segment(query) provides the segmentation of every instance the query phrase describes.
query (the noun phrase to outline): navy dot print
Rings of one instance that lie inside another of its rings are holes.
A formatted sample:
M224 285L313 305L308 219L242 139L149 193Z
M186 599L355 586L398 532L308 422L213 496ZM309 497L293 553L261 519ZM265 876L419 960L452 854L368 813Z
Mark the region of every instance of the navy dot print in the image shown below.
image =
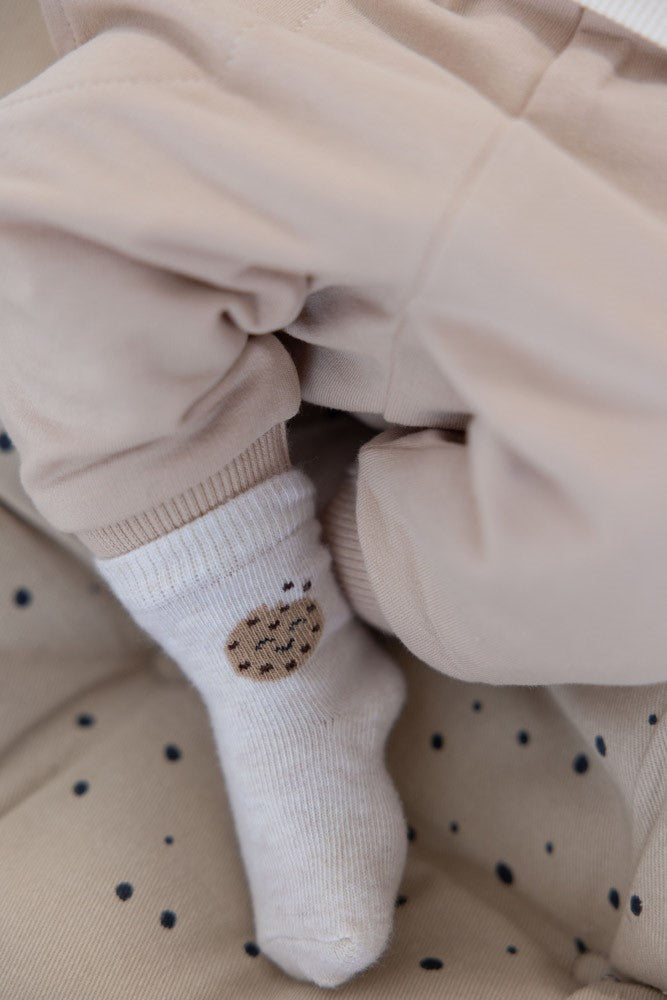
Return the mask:
M117 885L115 890L116 894L120 900L125 901L129 899L132 895L134 890L132 885L128 882L122 882Z
M442 748L444 741L442 735L439 733L434 733L431 738L431 744L434 749L438 750Z
M601 735L597 735L595 739L595 745L597 749L601 756L606 756L606 744L604 739Z
M77 724L82 727L88 727L92 726L96 722L93 716L87 713L81 713L77 718Z
M173 928L176 922L176 915L173 911L169 910L163 910L160 916L160 922L162 926L169 929Z
M511 954L516 954L518 950L515 946L511 945L506 948L507 952Z
M407 826L407 839L411 842L415 840L416 836L416 830L411 826Z
M634 915L639 916L642 911L642 901L638 895L632 895L630 902L630 906L631 910Z
M608 899L611 905L616 909L618 909L620 904L620 898L618 890L612 886L609 891L608 895Z
M174 744L169 744L164 748L164 752L167 759L171 761L176 761L180 759L182 755L180 748Z
M530 738L528 731L522 730L517 733L517 740L520 744L524 745L528 743Z
M32 600L32 595L30 591L25 588L18 588L14 594L14 600L15 604L21 607L24 607L30 604Z
M89 788L89 783L83 780L75 783L73 787L73 791L75 795L80 796L86 794Z
M554 850L554 846L552 842L548 841L545 845L545 849L547 853L552 854Z
M589 764L588 759L585 754L579 754L573 761L572 766L575 771L580 774L584 773L588 770Z
M256 957L260 954L260 950L256 943L249 941L244 944L244 949L247 954L252 957Z
M165 836L164 841L167 844L173 844L174 840L173 836L169 835Z
M651 713L648 718L648 721L649 725L655 725L657 722L657 716L655 713Z
M396 898L395 902L395 906L398 907L405 905L407 901L407 897L404 895L398 895Z
M423 969L430 970L437 970L442 968L443 963L440 959L432 957L427 957L420 960L420 965Z
M581 954L588 952L588 948L584 942L579 938L575 938L574 942L578 952Z
M452 833L457 833L459 829L459 825L456 821L452 821L450 824L449 828Z
M513 873L509 866L503 862L499 862L496 866L495 870L499 879L506 884L511 884L513 881Z
M0 450L4 452L12 451L13 447L13 443L7 433L3 431L0 435Z
M472 707L473 711L477 712L481 711L482 707L482 703L479 701L475 701L472 703Z

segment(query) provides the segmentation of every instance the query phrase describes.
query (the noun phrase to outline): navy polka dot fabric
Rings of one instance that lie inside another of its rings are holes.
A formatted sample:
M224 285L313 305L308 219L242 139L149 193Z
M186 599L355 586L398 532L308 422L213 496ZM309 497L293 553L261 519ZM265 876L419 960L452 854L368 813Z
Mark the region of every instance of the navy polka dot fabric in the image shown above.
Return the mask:
M0 510L5 599L0 611L4 647L0 787L0 883L3 888L3 996L33 999L48 982L49 1000L86 1000L109 992L109 1000L215 1000L226 995L292 1000L311 989L288 978L267 959L258 943L233 822L205 710L174 664L138 631L84 562L18 518ZM667 939L665 853L667 819L659 785L667 763L664 732L666 687L529 689L468 684L427 669L396 642L386 646L407 677L408 700L388 742L387 760L404 804L407 862L393 901L394 927L390 946L377 965L343 989L352 1000L431 997L570 998L581 988L601 989L599 1000L638 1000L633 982L667 990L667 969L660 943Z

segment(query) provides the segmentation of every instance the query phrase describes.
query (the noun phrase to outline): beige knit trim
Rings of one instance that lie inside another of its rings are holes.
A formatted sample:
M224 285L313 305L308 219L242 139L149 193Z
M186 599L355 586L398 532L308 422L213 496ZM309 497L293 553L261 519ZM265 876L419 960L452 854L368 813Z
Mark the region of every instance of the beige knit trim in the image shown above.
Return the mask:
M80 533L77 538L98 558L109 558L124 554L193 521L255 485L291 467L288 451L285 422L276 425L250 445L247 449L225 467L177 496L114 524Z
M334 573L341 588L354 610L364 621L391 635L392 631L381 611L374 594L368 576L358 534L356 516L357 468L355 464L347 473L338 491L322 514L323 540L331 551Z

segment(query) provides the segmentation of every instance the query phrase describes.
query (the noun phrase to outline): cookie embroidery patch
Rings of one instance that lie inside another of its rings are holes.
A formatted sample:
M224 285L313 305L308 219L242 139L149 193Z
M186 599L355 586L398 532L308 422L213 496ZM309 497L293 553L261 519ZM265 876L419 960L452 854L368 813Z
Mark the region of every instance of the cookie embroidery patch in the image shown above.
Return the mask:
M307 579L303 585L303 597L290 603L286 600L272 607L263 604L251 611L230 633L226 642L226 653L236 673L254 680L281 680L304 664L316 648L323 631L324 616L318 602L306 595L312 583ZM283 591L287 593L294 588L294 582L290 580L283 585Z

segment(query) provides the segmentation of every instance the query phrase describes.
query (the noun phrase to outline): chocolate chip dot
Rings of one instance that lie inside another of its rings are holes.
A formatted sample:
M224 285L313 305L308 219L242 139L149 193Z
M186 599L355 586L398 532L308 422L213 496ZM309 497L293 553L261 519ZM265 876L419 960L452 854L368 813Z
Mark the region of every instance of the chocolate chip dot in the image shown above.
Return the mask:
M119 899L123 901L128 900L132 896L133 892L133 886L128 882L120 882L116 887L115 892Z
M256 957L260 954L260 950L256 943L249 941L244 944L244 949L247 954L252 957Z
M503 862L499 862L496 866L495 871L499 879L506 884L511 884L513 881L513 873L509 866Z
M160 916L160 922L162 926L169 929L173 928L176 922L176 915L173 911L169 910L163 910Z
M171 761L176 761L180 759L182 755L182 752L179 747L173 744L167 744L164 749L164 753L167 759Z
M437 970L442 968L443 963L440 959L432 957L427 957L420 960L420 965L423 969L430 970Z
M75 795L80 796L86 794L89 789L89 782L81 780L75 783L73 787L73 791Z

